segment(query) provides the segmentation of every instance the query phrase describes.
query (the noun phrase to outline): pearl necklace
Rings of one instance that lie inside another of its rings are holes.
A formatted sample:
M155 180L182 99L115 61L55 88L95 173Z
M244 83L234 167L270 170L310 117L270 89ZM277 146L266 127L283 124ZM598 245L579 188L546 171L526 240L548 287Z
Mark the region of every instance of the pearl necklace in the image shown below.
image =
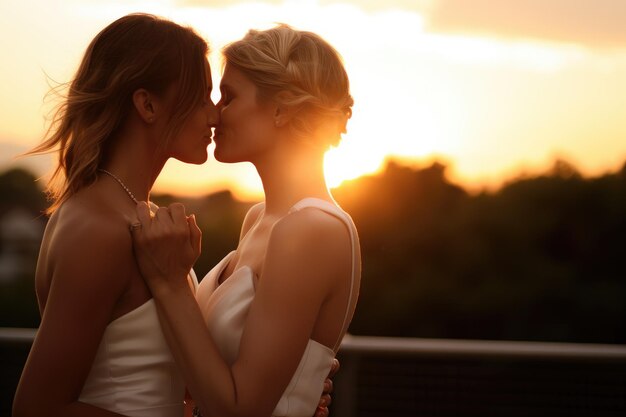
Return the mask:
M98 169L98 171L102 172L110 176L119 183L121 187L125 190L131 199L132 199L137 205L138 201L133 194L125 184L115 175L108 171L104 169Z

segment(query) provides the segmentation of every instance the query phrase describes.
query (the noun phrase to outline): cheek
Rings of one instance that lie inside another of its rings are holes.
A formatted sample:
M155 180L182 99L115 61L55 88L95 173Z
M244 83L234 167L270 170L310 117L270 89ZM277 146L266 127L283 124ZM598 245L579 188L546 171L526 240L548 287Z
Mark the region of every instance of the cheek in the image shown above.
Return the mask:
M178 142L173 142L169 148L169 155L173 158L185 163L198 164L204 163L208 158L208 151L207 146L208 146L197 140L193 140L188 136L180 136Z
M207 128L207 116L205 112L199 109L193 117L193 123L194 129L197 133L198 131L202 134Z
M220 124L219 129L222 135L216 139L216 158L220 155L226 156L227 154L237 158L244 158L251 153L256 153L259 149L264 147L267 140L271 135L271 129L270 125L273 126L273 118L264 113L257 105L245 105L248 103L235 102L229 106L221 109L220 116Z
M198 145L202 144L203 133L201 124L195 119L188 121L179 132L177 136L173 138L169 145L169 152L175 157L190 153L198 148Z

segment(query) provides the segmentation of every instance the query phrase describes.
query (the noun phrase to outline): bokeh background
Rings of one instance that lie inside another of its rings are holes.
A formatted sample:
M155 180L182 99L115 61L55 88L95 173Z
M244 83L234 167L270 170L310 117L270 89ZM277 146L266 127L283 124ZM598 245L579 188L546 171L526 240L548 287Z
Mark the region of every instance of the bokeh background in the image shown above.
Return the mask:
M363 282L360 304L349 332L358 335L612 343L625 343L626 331L626 57L626 2L619 0L517 0L331 1L207 1L1 0L0 5L0 191L0 327L37 327L39 318L32 284L37 252L46 219L41 213L47 204L42 189L53 162L49 156L19 158L15 156L40 142L56 100L46 93L56 84L69 81L89 40L110 21L133 11L151 12L192 26L211 42L214 83L220 82L220 48L252 28L268 28L277 21L320 33L342 53L351 79L355 106L343 143L327 155L328 180L339 203L354 216L363 244ZM239 227L247 207L263 198L260 184L250 164L223 165L211 160L202 166L187 166L171 160L155 186L155 202L183 201L196 214L204 231L203 254L195 267L200 276L236 245Z
M211 61L215 86L220 80L220 48L252 28L268 28L278 21L321 34L343 54L356 104L343 142L326 155L327 179L338 202L352 215L360 232L363 254L363 276L360 301L349 332L357 336L392 336L391 349L378 356L347 348L340 353L344 369L337 376L336 415L383 416L622 416L626 407L624 376L626 323L626 0L151 0L0 0L0 370L0 414L7 415L33 332L40 322L33 285L37 254L46 222L44 184L54 162L49 156L17 157L41 141L56 101L49 89L70 80L89 41L108 23L130 12L150 12L193 27L212 44ZM263 198L260 181L250 164L223 165L211 159L202 167L169 161L152 196L159 205L181 200L195 214L204 233L203 252L195 267L200 277L236 246L240 225L247 208ZM528 342L566 342L580 345L552 345L548 361L532 355L519 359L537 346ZM513 357L504 358L508 341L517 341ZM489 354L476 358L476 346L487 347ZM409 346L413 356L398 353L398 346ZM565 353L589 347L575 359ZM450 348L461 353L453 358L446 356Z

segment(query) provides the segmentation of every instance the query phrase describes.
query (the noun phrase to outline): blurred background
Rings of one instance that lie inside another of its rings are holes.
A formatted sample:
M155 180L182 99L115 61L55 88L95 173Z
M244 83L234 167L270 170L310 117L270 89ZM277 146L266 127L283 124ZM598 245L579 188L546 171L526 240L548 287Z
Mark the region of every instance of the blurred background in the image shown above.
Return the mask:
M496 192L473 194L446 178L444 165L436 163L424 168L413 168L390 160L381 173L346 182L332 191L339 203L352 214L359 231L363 250L363 276L360 300L350 331L354 335L625 344L626 340L626 240L626 164L620 171L586 179L570 164L559 160L544 174L510 181ZM38 249L46 218L39 213L46 207L46 200L34 175L19 167L0 173L0 327L37 327L39 322L33 282ZM152 199L162 206L180 200L196 215L203 234L203 252L195 267L200 277L236 246L243 216L251 204L234 198L230 190L194 197L159 194Z
M0 328L37 328L39 321L33 283L37 253L46 219L41 213L48 203L42 190L54 161L48 156L16 158L41 140L56 100L48 92L51 86L70 80L90 39L106 25L126 13L141 11L157 14L193 27L211 43L214 86L220 82L220 47L244 35L249 28L267 28L280 21L321 34L343 54L356 104L343 142L326 156L327 177L337 201L354 217L363 245L363 277L360 301L349 333L361 336L624 345L626 341L626 37L626 2L619 0L499 0L386 0L315 0L295 1L195 0L115 1L93 0L0 0L0 54L3 58L0 88ZM171 160L157 182L153 198L159 205L179 200L195 213L204 232L203 253L195 268L200 277L236 245L240 225L247 208L263 198L260 184L250 164L221 165L212 160L201 166L187 166ZM623 411L625 400L623 376L618 393Z

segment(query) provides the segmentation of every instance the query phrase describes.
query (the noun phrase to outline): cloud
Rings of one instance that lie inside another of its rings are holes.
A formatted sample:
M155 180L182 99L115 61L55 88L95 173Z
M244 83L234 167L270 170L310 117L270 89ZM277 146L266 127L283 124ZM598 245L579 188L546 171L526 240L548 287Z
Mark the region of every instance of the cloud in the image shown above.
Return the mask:
M280 5L286 2L283 0L218 0L174 0L174 3L179 6L184 7L208 7L212 8L219 7L227 7L241 4L250 3L261 3L275 5Z
M597 47L626 48L626 0L500 0L496 1L488 0L438 0L430 12L427 29L438 32L451 32L474 33L513 38L532 38L550 41L582 44Z
M316 3L323 6L334 4L349 4L371 13L396 9L415 12L427 17L428 23L427 30L440 33L457 33L482 35L518 39L536 39L551 42L574 43L592 47L613 48L626 48L626 1L622 0L438 0L325 0L311 0L299 2L295 0L220 0L216 1L202 0L174 0L180 6L203 6L220 7L246 3L262 3L276 5L290 4L291 5Z
M247 3L261 3L275 5L280 5L289 4L293 5L302 4L317 4L324 6L338 4L347 4L356 6L367 12L373 12L383 10L397 9L421 12L437 0L388 0L384 1L378 0L174 0L176 4L180 6L203 7L225 7Z
M417 12L421 12L431 7L438 0L388 0L384 1L378 0L318 0L321 5L344 3L352 4L358 6L364 10L370 12L375 11L395 9L406 10Z

